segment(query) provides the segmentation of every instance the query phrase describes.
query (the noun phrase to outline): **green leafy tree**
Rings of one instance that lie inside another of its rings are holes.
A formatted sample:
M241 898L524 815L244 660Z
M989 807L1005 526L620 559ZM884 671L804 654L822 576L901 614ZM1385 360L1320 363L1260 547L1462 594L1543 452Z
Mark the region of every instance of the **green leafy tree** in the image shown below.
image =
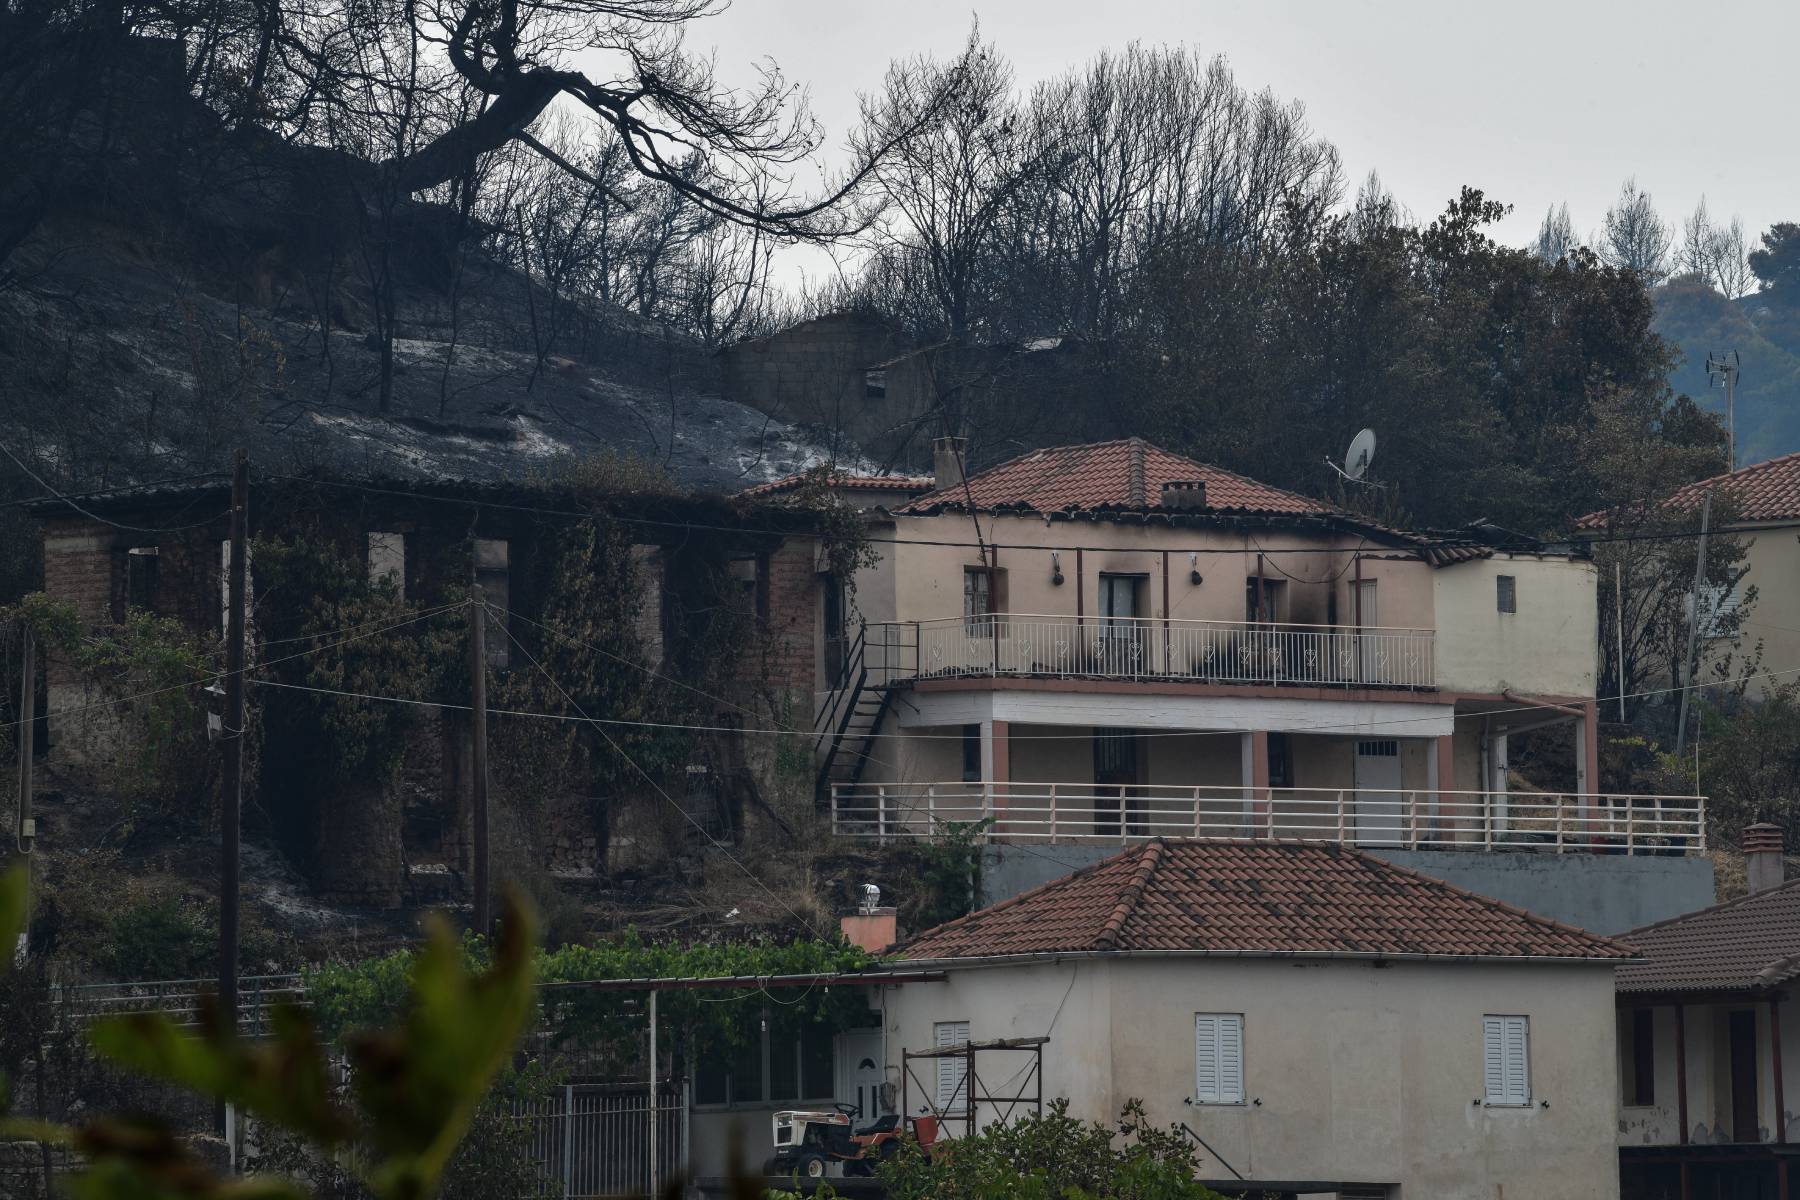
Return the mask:
M1800 306L1800 224L1780 221L1760 236L1761 247L1748 255L1749 266L1761 284L1761 297L1791 307Z

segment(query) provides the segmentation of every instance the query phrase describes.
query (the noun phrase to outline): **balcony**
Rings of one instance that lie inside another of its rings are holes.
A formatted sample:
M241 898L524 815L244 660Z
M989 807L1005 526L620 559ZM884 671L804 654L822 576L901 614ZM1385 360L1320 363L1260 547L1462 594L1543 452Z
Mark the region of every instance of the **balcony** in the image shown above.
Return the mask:
M977 825L976 840L991 843L1094 843L1123 845L1153 837L1286 838L1385 848L1684 856L1705 852L1705 799L1695 796L1601 795L1433 790L1387 791L1011 782L1007 784L947 782L915 784L835 784L830 795L831 828L834 836L882 841L928 838Z
M875 682L964 677L1051 677L1141 681L1428 690L1435 687L1434 630L1324 626L1008 613L917 622L871 623L866 630L867 655Z

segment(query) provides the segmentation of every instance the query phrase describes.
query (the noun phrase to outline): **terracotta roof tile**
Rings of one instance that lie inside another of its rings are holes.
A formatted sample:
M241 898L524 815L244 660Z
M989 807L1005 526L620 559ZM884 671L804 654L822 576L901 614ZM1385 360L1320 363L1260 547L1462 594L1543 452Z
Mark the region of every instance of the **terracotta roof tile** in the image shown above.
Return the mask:
M1698 508L1706 492L1713 490L1729 494L1735 502L1734 522L1747 522L1782 520L1800 517L1800 453L1793 453L1683 486L1665 501L1664 506L1681 512ZM1602 528L1606 523L1607 512L1603 510L1583 516L1577 523L1578 528Z
M971 477L966 485L940 489L920 497L900 511L919 515L967 505L969 495L980 509L1020 507L1042 512L1159 508L1164 483L1204 481L1209 511L1301 515L1330 515L1336 511L1326 504L1210 465L1179 456L1136 438L1048 448L1026 454Z
M1800 879L1784 885L1619 935L1642 954L1642 960L1619 967L1616 978L1619 992L1714 990L1744 990L1775 986L1800 974Z
M912 960L1087 952L1181 951L1238 954L1325 953L1513 958L1630 959L1628 946L1466 891L1345 846L1313 842L1158 839L923 934L899 949L900 957Z
M835 472L821 479L825 486L847 488L903 492L913 494L929 491L935 483L931 476L876 475L851 472ZM791 474L743 489L738 495L750 498L762 498L797 490L809 481L821 478L809 472Z

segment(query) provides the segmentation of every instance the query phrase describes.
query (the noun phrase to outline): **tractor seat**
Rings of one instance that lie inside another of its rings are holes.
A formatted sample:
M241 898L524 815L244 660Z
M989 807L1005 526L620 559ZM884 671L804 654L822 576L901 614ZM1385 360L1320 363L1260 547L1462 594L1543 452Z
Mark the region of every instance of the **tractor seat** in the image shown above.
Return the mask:
M886 1114L855 1131L860 1136L867 1136L894 1131L898 1127L899 1119L898 1114Z

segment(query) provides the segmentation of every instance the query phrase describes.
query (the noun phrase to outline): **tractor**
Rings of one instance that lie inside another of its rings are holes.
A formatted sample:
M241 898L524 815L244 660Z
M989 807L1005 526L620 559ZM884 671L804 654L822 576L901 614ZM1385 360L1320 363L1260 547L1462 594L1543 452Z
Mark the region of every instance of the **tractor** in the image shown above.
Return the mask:
M828 1164L840 1162L844 1176L871 1176L877 1164L898 1152L902 1139L901 1119L895 1114L884 1115L858 1129L852 1124L861 1111L853 1105L837 1104L830 1110L790 1110L777 1112L773 1119L774 1153L764 1170L768 1176L818 1180L825 1177ZM914 1139L927 1151L938 1139L939 1123L935 1115L909 1119Z

